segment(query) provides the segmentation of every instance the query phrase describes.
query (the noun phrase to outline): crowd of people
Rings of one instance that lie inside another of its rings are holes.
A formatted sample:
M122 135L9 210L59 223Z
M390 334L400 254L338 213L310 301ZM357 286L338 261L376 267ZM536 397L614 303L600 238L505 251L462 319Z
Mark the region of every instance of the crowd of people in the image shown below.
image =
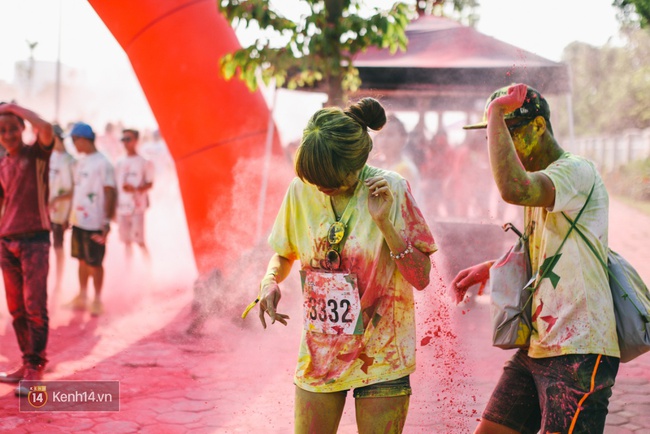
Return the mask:
M490 181L505 201L521 208L530 247L531 266L538 283L532 300L533 326L529 347L520 349L507 363L477 427L475 433L602 432L620 359L607 275L577 236L564 237L569 227L563 216L581 215L581 229L601 251L607 248L608 193L592 162L563 150L553 135L548 104L539 92L523 83L496 90L488 99L483 122L465 128L487 130L487 155L481 156L482 140L468 133L468 145L461 152L449 148L444 129L433 136L429 147L410 140L403 124L374 98L364 98L346 107L325 107L312 115L293 156L296 177L291 181L267 241L273 250L256 298L242 316L257 305L262 328L291 321L281 305L281 285L299 261L303 299L302 332L295 375L295 433L334 433L338 427L349 390L354 398L358 431L402 433L408 412L416 349L414 290L424 290L430 283L431 255L439 249L419 203L432 200L449 210L459 201L464 209L447 212L466 213L485 202ZM114 162L97 148L95 130L84 122L73 124L68 134L28 109L12 102L0 104L0 143L7 154L0 159L0 259L8 307L23 361L17 370L0 376L2 382L43 379L48 335L47 284L50 244L55 250L55 288L60 288L65 232L71 226L71 255L78 260L79 294L67 305L102 315L103 261L112 220L117 219L119 236L128 253L135 242L146 256L144 217L156 171L151 162L138 153L139 130L122 128L120 138L127 156ZM470 288L488 280L493 259L460 271L448 287L454 302L463 303ZM470 190L458 190L459 178L449 181L442 173L460 173ZM69 136L79 156L75 159L67 152L62 142ZM27 122L33 130L34 143L26 144L23 137ZM26 395L29 391L19 384L16 395ZM564 253L551 258L560 243ZM87 287L93 281L92 302Z
M103 262L112 221L116 221L120 241L124 244L128 256L134 242L146 253L144 215L149 205L148 192L153 185L155 174L153 162L138 154L139 130L123 128L121 140L126 155L113 162L96 146L97 135L91 126L83 122L74 123L67 135L59 125L49 123L33 111L12 102L0 104L0 142L5 153L0 159L0 195L3 211L0 217L0 257L7 303L23 360L16 371L0 375L0 382L18 383L22 380L41 380L47 362L46 351L49 330L48 299L48 283L50 246L54 252L54 287L51 295L55 301L61 288L66 257L64 242L66 230L71 229L69 255L78 260L79 294L65 306L75 310L88 310L91 316L100 316L104 310L101 298L104 278ZM34 143L24 143L26 123L31 127ZM76 159L68 150L64 142L69 138L76 152ZM22 386L17 386L16 395L25 396L30 392ZM93 287L92 302L88 294L88 286L91 279Z
M509 216L507 212L508 206L499 196L496 186L492 183L488 156L483 137L476 134L468 134L461 143L451 143L440 115L436 131L429 136L423 115L412 130L408 131L403 121L395 113L389 113L386 128L374 135L375 146L369 157L369 163L398 173L408 180L413 194L420 204L426 217L433 221L470 221L479 222L500 221Z

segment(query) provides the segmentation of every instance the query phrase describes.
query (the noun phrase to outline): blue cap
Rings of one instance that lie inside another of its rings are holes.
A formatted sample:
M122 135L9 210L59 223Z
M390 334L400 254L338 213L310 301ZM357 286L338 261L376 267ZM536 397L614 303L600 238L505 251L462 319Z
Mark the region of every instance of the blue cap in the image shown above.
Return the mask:
M85 138L91 140L91 141L95 139L95 134L91 127L87 124L82 122L77 122L73 127L69 135L72 137L78 137Z

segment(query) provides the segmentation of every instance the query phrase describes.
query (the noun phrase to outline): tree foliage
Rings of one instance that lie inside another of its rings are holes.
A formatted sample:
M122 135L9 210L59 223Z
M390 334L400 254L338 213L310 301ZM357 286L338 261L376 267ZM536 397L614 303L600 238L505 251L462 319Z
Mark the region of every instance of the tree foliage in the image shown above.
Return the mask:
M650 0L614 0L612 5L619 9L618 19L621 24L620 38L624 41L624 45L611 42L601 47L596 47L576 41L565 48L562 60L570 66L572 78L572 96L575 134L579 136L593 136L603 134L616 134L631 128L645 129L650 127L650 103L647 97L650 93ZM568 114L564 105L557 101L553 124L561 134L568 135Z
M474 27L479 18L475 11L479 4L478 0L416 0L416 8L419 14L427 14L439 16L450 16L462 23L469 26Z
M563 59L570 67L572 74L572 86L574 123L576 135L588 135L618 133L630 128L644 129L650 127L650 103L648 98L650 88L650 32L637 29L627 32L627 42L623 47L609 44L599 48L584 43L574 42L565 48Z
M312 85L318 81L325 80L330 86L330 99L341 100L344 91L355 91L359 85L358 70L353 66L352 57L371 46L389 49L393 53L399 49L405 50L407 41L404 31L414 13L405 3L396 3L389 12L374 9L370 15L360 15L361 2L353 0L305 0L311 12L298 22L288 20L270 8L268 0L230 0L220 2L220 10L233 25L247 27L254 23L261 29L271 32L287 41L285 46L274 47L270 38L258 39L254 44L226 55L222 60L222 69L225 79L238 75L252 91L258 87L257 72L267 85L274 78L278 86L286 86L290 89Z
M641 28L646 28L650 26L650 0L614 0L612 5L619 9L618 20L626 26L639 24Z
M345 92L357 90L360 84L359 74L353 63L353 56L371 47L387 49L392 53L406 49L407 41L405 30L410 20L416 16L414 8L402 2L396 2L389 11L367 7L362 0L301 0L309 7L309 12L298 22L291 21L272 9L269 0L218 0L219 10L233 26L246 28L256 25L261 29L286 42L283 46L275 47L269 37L259 39L252 45L228 54L221 59L222 73L227 80L237 76L252 90L257 89L259 77L267 86L273 78L277 85L293 89L313 85L322 80L328 90L329 104L339 104L345 101ZM423 0L417 2L418 8L430 10L448 3L453 4L454 11L461 13L464 8L477 6L477 0Z

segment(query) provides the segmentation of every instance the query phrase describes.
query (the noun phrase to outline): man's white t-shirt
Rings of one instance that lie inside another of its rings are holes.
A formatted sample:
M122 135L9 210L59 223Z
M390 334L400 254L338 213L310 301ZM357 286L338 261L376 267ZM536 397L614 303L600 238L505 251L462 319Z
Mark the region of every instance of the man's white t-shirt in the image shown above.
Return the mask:
M108 159L101 152L95 152L78 160L75 171L74 184L73 206L71 218L71 224L84 230L93 231L102 230L106 221L105 198L104 187L110 187L115 188L116 186L113 168Z
M128 192L124 191L124 185L128 184L132 186L137 187L153 182L154 178L155 167L151 161L139 155L127 156L119 160L116 165L116 178L118 190L117 207L117 215L124 215L143 214L146 210L149 204L147 192Z
M552 209L526 207L526 224L535 223L530 239L531 264L535 273L543 266L557 260L552 269L541 282L533 298L533 330L528 356L535 358L551 357L568 354L601 354L619 358L619 352L612 298L608 280L607 272L577 232L572 231L559 252L558 257L554 258L570 227L562 212L574 221L586 202L593 185L594 190L583 212L578 219L577 226L596 248L601 256L605 259L608 242L608 194L601 178L591 162L579 156L566 153L542 172L550 178L556 191L555 202Z
M49 165L49 200L72 191L73 190L75 158L67 152L54 150L51 155ZM58 200L50 209L50 219L52 223L59 224L64 224L68 222L71 208L72 198Z

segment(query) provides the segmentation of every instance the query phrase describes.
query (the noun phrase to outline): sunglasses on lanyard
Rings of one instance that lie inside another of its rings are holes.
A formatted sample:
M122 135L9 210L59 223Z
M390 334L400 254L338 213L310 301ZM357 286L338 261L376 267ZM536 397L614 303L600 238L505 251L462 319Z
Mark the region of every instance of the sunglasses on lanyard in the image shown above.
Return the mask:
M345 224L339 221L336 221L328 228L327 241L329 245L329 248L326 254L326 259L320 263L322 267L332 271L339 270L341 266L341 261L340 244L345 235Z

